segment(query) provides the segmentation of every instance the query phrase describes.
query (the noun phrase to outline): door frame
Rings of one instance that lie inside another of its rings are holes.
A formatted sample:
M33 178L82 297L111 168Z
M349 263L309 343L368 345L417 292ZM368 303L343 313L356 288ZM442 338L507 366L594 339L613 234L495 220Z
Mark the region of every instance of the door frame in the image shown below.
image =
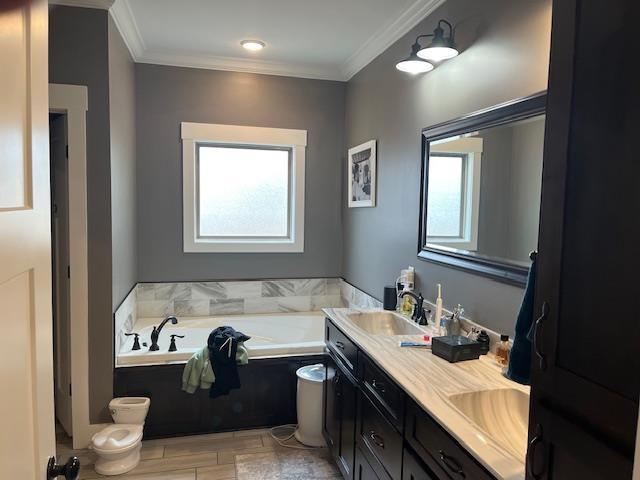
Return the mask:
M85 448L90 442L91 436L104 425L91 425L89 406L89 364L88 337L88 262L86 140L86 113L88 109L88 91L86 86L55 84L49 84L49 112L66 114L67 120L69 207L70 294L70 369L72 389L71 408L73 448Z

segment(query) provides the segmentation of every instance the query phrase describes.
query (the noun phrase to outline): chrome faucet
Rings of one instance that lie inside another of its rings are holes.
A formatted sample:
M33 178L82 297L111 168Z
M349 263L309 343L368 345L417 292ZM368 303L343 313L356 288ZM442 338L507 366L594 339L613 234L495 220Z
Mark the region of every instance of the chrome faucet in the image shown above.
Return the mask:
M161 331L167 322L170 321L174 325L178 323L178 319L174 316L168 316L162 321L158 327L154 326L151 335L151 346L149 347L149 351L155 351L159 350L158 341L159 336Z
M415 305L411 319L415 321L422 325L426 325L426 316L424 310L424 298L421 293L417 295L411 291L408 290L401 293L400 296L401 298L407 295L414 299Z

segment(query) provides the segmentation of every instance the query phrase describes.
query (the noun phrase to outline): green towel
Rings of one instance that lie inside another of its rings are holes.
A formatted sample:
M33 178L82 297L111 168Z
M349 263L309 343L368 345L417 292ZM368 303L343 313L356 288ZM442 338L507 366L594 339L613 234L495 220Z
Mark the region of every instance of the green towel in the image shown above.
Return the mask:
M185 366L182 377L182 390L193 395L198 388L209 390L215 381L215 376L209 358L208 346L204 348L194 353ZM243 342L239 342L236 354L236 360L239 365L246 365L248 362L248 352Z

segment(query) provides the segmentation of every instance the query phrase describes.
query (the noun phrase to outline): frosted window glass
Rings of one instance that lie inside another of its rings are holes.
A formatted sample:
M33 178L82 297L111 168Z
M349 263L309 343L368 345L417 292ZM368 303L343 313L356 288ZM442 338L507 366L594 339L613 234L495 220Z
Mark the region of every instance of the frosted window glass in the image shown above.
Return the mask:
M271 237L286 237L289 233L289 150L243 148L212 146L199 146L199 228L200 236Z
M463 158L450 156L429 156L429 163L427 213L427 236L438 237L462 237L461 224L463 197Z

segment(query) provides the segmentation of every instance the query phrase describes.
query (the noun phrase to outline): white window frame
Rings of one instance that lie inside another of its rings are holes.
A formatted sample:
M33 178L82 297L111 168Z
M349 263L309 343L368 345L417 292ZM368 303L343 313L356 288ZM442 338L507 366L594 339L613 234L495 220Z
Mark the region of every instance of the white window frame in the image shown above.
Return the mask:
M463 233L461 237L447 237L427 236L427 244L436 244L440 246L444 245L450 248L472 251L477 251L480 195L481 169L481 162L483 147L483 138L469 137L453 140L447 139L442 143L435 142L431 144L429 154L447 156L461 156L463 160L463 176L461 218L461 225Z
M181 122L181 132L183 155L183 252L188 253L298 253L304 252L305 174L305 159L307 140L307 131L303 130ZM285 237L270 238L250 237L200 237L198 233L198 171L197 148L203 144L208 144L237 146L276 147L291 149L290 177L289 234Z

